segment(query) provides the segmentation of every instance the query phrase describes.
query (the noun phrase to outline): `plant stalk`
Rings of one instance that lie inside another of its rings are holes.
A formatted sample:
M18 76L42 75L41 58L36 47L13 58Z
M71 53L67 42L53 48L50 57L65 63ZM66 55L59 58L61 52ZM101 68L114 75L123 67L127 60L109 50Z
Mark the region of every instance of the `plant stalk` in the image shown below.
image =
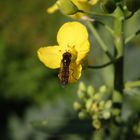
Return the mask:
M116 58L119 58L117 62L115 63L114 64L114 90L116 91L118 91L113 93L113 106L115 110L116 108L121 110L122 104L123 95L124 83L124 78L123 80L124 72L123 74L124 68L124 23L123 12L119 6L115 12L115 17L116 17L114 21L114 27L115 35L114 39L115 45L115 50L114 54Z

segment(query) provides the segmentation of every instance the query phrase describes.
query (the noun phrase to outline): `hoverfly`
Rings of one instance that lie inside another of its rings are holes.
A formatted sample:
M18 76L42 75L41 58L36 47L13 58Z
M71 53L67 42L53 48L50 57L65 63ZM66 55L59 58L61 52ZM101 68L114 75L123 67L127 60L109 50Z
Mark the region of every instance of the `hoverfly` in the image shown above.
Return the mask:
M67 84L68 84L69 76L70 72L69 68L71 61L71 56L72 58L71 53L67 52L66 51L63 55L63 57L61 61L60 73L59 74L60 83L64 86Z

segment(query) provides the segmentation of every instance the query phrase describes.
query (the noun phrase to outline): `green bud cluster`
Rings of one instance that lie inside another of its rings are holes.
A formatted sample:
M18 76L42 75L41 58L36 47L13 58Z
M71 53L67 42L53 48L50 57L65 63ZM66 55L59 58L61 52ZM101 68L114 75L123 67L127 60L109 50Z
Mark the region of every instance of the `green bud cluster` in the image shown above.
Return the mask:
M73 104L75 110L78 111L78 115L80 119L90 118L92 120L92 124L94 128L98 129L102 127L104 121L110 119L112 115L112 100L110 99L109 98L110 93L109 88L104 85L102 86L97 90L92 86L91 85L87 86L82 82L79 84L78 93L78 97L80 101L78 101L74 102L74 106Z

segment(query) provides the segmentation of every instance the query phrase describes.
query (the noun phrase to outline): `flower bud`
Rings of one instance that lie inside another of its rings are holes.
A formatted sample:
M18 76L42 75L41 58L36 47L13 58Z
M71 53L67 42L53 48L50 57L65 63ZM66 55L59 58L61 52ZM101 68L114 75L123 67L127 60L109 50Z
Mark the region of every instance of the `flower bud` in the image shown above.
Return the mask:
M129 11L134 12L136 12L139 8L140 10L140 0L126 0L126 4Z
M109 119L111 117L111 113L108 109L106 112L105 110L102 114L104 119Z
M76 13L77 11L78 13L78 8L71 2L73 1L67 0L58 0L56 3L62 13L66 15L72 15Z
M84 82L80 82L79 86L79 90L84 91L86 91L86 84L85 86Z
M83 111L81 113L80 111L78 115L80 119L86 119L87 117L87 113Z
M49 14L53 14L55 11L59 10L59 9L56 3L54 4L50 7L47 9L47 11Z
M87 0L84 0L83 2L80 0L68 0L72 2L73 2L74 5L80 10L85 11L89 11L91 9L91 5L89 4Z
M92 116L92 119L94 120L97 119L95 120L99 119L100 115L98 112L94 112Z
M102 110L105 108L105 101L100 101L99 104L99 109Z
M106 101L105 105L105 109L110 109L112 106L112 102L113 101L110 100Z
M103 85L99 88L99 92L104 93L108 92L107 91L107 87L104 85Z
M90 111L91 107L93 103L93 100L92 99L88 99L86 102L85 106L86 106L87 111Z
M77 94L78 92L78 98L81 99L85 99L86 95L86 93L80 90L78 90Z
M97 129L101 128L101 121L97 119L95 121L94 119L92 123L93 127L95 127Z
M80 82L78 90L78 96L80 99L84 99L86 96L86 84L85 86L84 82Z
M99 101L97 100L101 100L102 96L101 97L100 93L97 92L94 96L94 100Z
M99 112L99 108L97 104L98 103L93 103L92 106L91 110L95 112Z
M82 106L79 102L74 102L73 107L76 111L77 111L81 110Z
M93 96L95 92L94 88L90 85L90 86L87 87L87 94L90 96L88 97L93 97Z
M113 13L116 8L116 3L112 0L102 0L101 3L101 7L105 12L109 13Z

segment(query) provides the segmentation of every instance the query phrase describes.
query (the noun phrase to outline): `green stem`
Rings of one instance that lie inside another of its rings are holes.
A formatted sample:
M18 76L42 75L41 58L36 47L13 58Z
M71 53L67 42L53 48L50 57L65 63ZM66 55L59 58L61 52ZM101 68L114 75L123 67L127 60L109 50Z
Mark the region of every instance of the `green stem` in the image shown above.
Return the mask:
M114 38L114 30L112 30L109 26L102 22L98 20L93 21L96 23L96 22L103 26L104 26L104 27Z
M125 44L126 44L130 41L136 36L139 34L140 34L140 29L125 39Z
M93 66L89 65L86 67L93 69L98 69L106 67L117 62L119 59L114 59L114 60L101 65Z
M91 31L98 42L103 50L110 59L110 60L114 60L114 58L110 52L109 51L107 46L98 33L95 28L91 23L91 22L88 21L86 22Z
M90 11L85 11L79 10L79 12L89 14L96 17L113 17L114 19L114 15L112 14L98 13Z
M114 26L115 36L114 40L115 46L115 57L119 58L119 60L115 63L114 64L114 87L115 91L116 91L118 92L114 92L113 97L114 105L113 103L114 108L116 108L121 109L123 96L124 81L123 80L123 71L124 63L123 65L124 57L124 33L123 35L124 29L124 21L122 20L123 18L123 12L119 6L115 12L115 17L116 17L114 21ZM114 99L118 96L120 100ZM120 94L118 95L116 97L115 93Z
M125 17L126 20L130 19L135 13L136 12L131 12L129 16Z
M140 80L136 81L127 82L125 85L125 89L126 88L139 87L140 87Z

